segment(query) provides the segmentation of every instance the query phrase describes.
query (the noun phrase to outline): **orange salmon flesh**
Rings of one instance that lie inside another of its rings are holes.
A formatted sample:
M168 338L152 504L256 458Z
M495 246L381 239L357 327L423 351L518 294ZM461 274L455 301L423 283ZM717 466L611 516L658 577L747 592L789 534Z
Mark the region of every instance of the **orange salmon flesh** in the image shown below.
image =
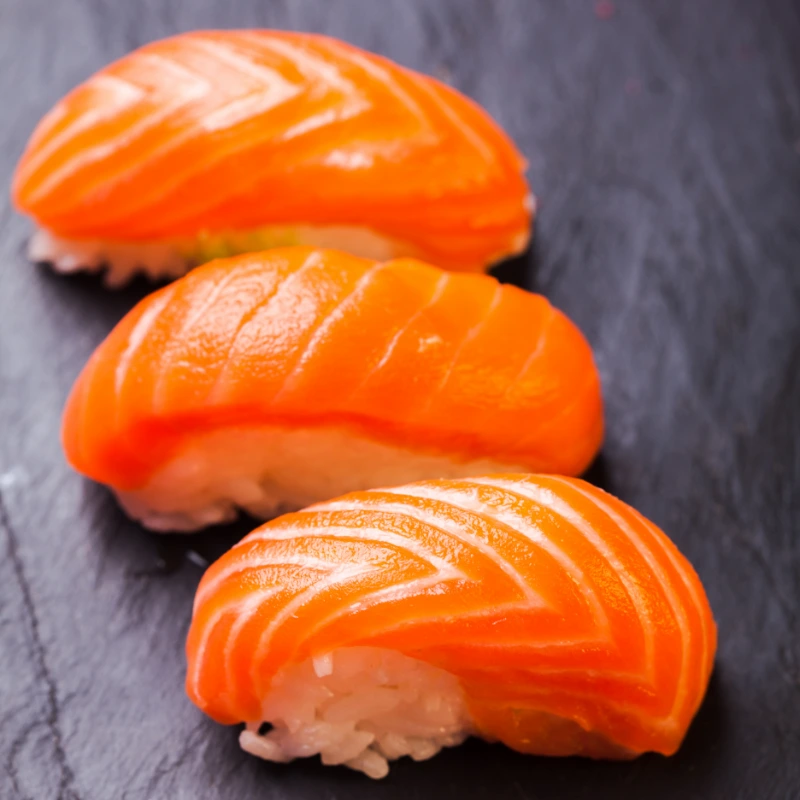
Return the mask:
M262 30L191 32L146 45L95 74L59 102L37 125L17 169L12 188L15 205L54 237L78 242L104 240L109 248L221 233L237 235L265 226L286 225L355 226L407 246L400 255L421 257L455 270L479 270L526 247L534 204L523 174L526 164L506 134L478 105L446 85L340 41L322 35Z
M206 713L221 723L258 722L275 676L289 665L355 646L397 651L457 677L476 733L525 753L627 759L649 750L669 755L677 750L704 696L715 656L716 628L704 590L694 570L662 531L626 504L579 479L518 473L460 480L433 480L390 489L355 493L273 520L254 531L208 569L197 591L187 646L189 698Z

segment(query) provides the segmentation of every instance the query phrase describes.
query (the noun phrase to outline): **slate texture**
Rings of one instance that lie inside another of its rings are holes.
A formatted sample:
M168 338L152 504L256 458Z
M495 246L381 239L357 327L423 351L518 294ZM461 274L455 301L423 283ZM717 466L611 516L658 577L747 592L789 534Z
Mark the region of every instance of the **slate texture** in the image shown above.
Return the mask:
M59 413L71 383L97 342L148 288L142 281L120 293L107 293L96 278L61 279L23 257L30 224L12 212L6 191L0 198L0 797L12 800L186 800L226 798L271 800L637 798L793 800L800 797L800 43L800 6L790 0L621 0L596 4L588 0L181 0L114 3L103 0L0 0L0 186L8 186L15 161L36 121L64 92L110 60L154 38L193 28L255 26L315 30L335 35L442 78L480 101L510 131L530 162L530 179L542 203L533 253L500 269L500 276L544 293L581 324L597 351L607 404L608 440L590 477L651 517L671 535L704 580L719 623L720 649L709 695L680 753L670 760L651 755L625 765L528 758L475 741L420 765L404 759L383 783L316 764L273 767L239 753L235 732L206 721L183 696L183 643L202 556L214 555L247 529L247 524L192 540L156 539L125 519L107 493L68 471L59 446Z

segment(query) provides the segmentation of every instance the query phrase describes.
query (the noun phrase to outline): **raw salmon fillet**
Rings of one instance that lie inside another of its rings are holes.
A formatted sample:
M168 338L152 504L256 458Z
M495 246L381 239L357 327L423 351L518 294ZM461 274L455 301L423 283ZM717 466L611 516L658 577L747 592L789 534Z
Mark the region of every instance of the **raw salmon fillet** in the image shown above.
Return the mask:
M668 755L676 752L704 696L715 655L716 629L704 590L692 567L660 529L623 502L578 479L540 475L510 474L458 480L435 480L394 488L353 493L274 520L254 531L209 568L198 587L187 645L189 698L220 723L250 722L244 746L273 760L288 760L274 748L277 741L307 755L341 743L313 744L343 716L329 711L334 692L318 696L316 715L286 729L287 705L299 692L298 675L289 693L282 675L309 659L321 677L332 673L332 663L350 653L397 653L429 668L452 697L442 675L455 677L467 712L463 730L530 754L629 758L650 750ZM387 687L369 697L382 707L370 716L365 705L338 737L360 736L379 753L388 746L369 741L369 734L390 724L402 729L404 720L395 716L387 724ZM371 677L367 669L349 688L351 706ZM430 696L407 714L420 720ZM262 719L275 725L270 734L255 734ZM369 763L362 752L353 767ZM309 669L305 682L317 680Z
M234 505L264 517L279 507L296 508L349 491L431 477L456 477L490 471L524 470L578 474L591 462L601 444L603 424L600 382L589 345L575 325L543 298L485 276L450 273L409 258L377 263L335 251L296 247L211 262L141 301L97 349L74 386L64 414L63 439L67 459L76 470L113 488L133 514L154 527L191 528L229 518Z
M189 32L146 45L95 74L65 97L43 118L30 140L14 177L13 194L18 209L34 218L45 233L34 243L33 256L56 261L65 269L118 259L123 278L138 266L149 267L152 274L176 274L202 259L283 244L331 245L368 257L416 256L455 270L479 270L526 247L534 203L523 175L526 164L508 137L480 106L442 83L333 38L314 34L259 30Z

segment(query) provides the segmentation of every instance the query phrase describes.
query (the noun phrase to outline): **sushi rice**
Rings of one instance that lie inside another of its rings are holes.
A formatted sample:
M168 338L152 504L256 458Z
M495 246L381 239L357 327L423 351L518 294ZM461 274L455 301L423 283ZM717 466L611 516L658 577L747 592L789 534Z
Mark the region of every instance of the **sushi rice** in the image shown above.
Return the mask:
M431 758L443 748L461 744L473 731L464 696L457 678L442 669L389 649L369 647L345 648L286 667L274 679L263 703L263 719L248 722L240 735L240 745L247 752L272 762L287 762L297 758L319 755L324 765L345 765L376 779L387 776L390 761L406 756L418 761ZM269 723L271 730L258 733L264 723Z
M109 288L123 287L139 272L154 280L177 279L195 266L215 259L282 246L304 245L344 250L361 257L382 261L402 256L415 257L415 248L410 244L388 238L366 227L293 225L264 227L245 232L203 233L198 236L157 241L135 242L62 238L44 229L37 230L29 241L28 256L32 261L51 263L57 272L70 273L83 271L96 272L105 268L104 281Z
M467 477L477 474L521 471L519 466L482 459L459 461L445 455L412 451L377 441L343 428L327 427L290 429L273 426L242 427L215 431L197 436L169 462L153 475L146 486L132 491L116 491L119 501L128 514L155 531L191 531L208 525L232 521L241 508L257 518L269 518L279 512L293 510L349 492L379 486L391 486L417 480L422 476L449 477Z

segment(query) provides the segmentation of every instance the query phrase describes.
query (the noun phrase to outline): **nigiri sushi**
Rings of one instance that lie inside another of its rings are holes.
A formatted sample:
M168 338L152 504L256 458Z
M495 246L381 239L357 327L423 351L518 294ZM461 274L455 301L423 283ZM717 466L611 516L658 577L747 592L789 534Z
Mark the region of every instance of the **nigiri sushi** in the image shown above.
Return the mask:
M31 241L30 256L64 271L108 265L107 281L121 285L139 268L156 278L178 276L195 264L218 257L283 245L332 246L378 260L401 256L420 257L454 270L476 271L526 248L534 204L524 176L525 162L508 137L480 106L442 83L325 35L264 30L229 30L186 33L146 45L95 74L58 103L35 129L14 176L13 195L17 208L32 217L41 228Z
M187 645L189 699L221 724L246 723L239 740L244 750L274 762L319 754L324 764L345 764L378 779L388 773L388 761L407 755L423 760L473 734L529 754L628 759L650 750L668 755L676 752L705 693L715 654L717 629L697 574L662 531L626 504L581 480L555 476L507 475L421 482L397 488L353 493L274 520L255 530L209 568L198 587Z
M541 297L482 275L450 273L409 258L379 263L331 250L295 247L215 260L142 300L96 350L74 386L64 414L63 439L67 459L75 469L113 489L129 513L151 528L185 530L230 519L240 507L261 518L350 491L432 477L451 477L513 469L579 474L591 461L601 444L603 421L600 382L589 345L574 324Z

